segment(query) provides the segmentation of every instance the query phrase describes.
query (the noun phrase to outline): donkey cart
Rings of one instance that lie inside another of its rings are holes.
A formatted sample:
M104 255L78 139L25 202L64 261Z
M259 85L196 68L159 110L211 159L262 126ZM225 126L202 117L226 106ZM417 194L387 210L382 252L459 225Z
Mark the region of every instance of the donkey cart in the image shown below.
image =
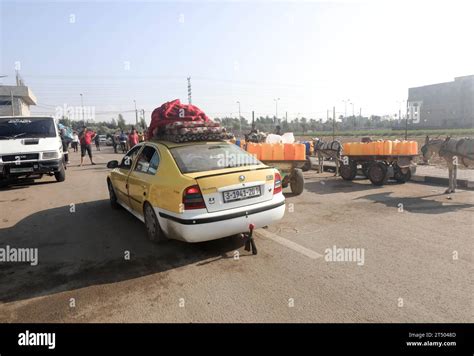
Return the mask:
M271 166L278 169L282 176L282 187L285 188L290 185L291 190L294 195L299 195L303 192L304 186L304 178L302 169L306 162L306 160L282 160L280 161L274 160L270 161L262 161L265 165Z
M378 155L354 156L350 156L342 156L340 162L340 175L345 180L352 181L357 175L359 171L370 180L373 185L380 186L384 185L389 179L393 179L400 183L404 183L409 180L416 170L416 166L413 162L413 158L418 155Z

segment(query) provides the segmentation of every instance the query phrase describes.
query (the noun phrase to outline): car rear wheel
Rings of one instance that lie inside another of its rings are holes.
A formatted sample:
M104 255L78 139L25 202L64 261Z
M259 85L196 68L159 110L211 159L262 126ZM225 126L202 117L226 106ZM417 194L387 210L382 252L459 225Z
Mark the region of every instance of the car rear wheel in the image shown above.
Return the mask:
M144 216L145 224L149 240L157 243L162 242L166 240L166 238L160 226L155 212L151 205L147 201L144 205Z

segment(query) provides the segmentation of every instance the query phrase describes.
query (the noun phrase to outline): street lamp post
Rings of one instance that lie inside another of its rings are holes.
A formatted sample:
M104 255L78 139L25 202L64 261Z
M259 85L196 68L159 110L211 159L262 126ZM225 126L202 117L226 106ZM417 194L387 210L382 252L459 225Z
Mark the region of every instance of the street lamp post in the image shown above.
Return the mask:
M82 116L84 127L86 124L84 114L83 96L83 95L84 94L80 93L81 101L81 106Z

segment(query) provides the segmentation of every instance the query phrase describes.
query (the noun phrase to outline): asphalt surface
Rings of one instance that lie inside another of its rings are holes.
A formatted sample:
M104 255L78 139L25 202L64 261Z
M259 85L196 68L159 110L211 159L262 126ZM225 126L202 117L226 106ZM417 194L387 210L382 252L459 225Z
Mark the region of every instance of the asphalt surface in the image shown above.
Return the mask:
M21 263L0 263L0 322L473 322L474 192L462 190L449 196L443 194L445 187L409 183L374 187L365 179L347 182L328 173L307 172L304 194L296 197L287 194L287 211L283 221L257 232L258 255L254 256L245 251L241 240L234 237L198 244L189 244L173 241L160 245L147 241L144 225L125 210L111 210L105 180L107 174L106 161L120 157L107 148L95 153L98 165L77 167L79 153L71 153L72 159L65 183L56 183L53 177L0 190L0 246L39 248L39 262L37 266ZM363 261L328 261L327 249L355 248L364 256Z

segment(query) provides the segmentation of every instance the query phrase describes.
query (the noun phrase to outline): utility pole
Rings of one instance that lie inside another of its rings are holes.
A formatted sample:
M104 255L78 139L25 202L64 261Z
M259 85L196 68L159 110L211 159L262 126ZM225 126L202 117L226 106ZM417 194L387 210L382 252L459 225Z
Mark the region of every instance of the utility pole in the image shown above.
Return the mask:
M136 127L138 127L138 113L136 104L136 100L132 100L134 101L135 108L136 120Z
M405 142L407 139L408 123L408 114L406 115L405 126ZM407 109L407 114L408 112L408 101L407 99L406 105Z
M241 106L240 101L235 102L238 104L238 110L239 126L239 133L240 137L242 135L241 118Z
M335 106L333 108L333 142L335 139L335 121L336 117Z
M191 105L192 103L192 96L191 81L191 77L189 76L187 77L188 87L188 104Z
M252 111L252 132L255 128L255 124L254 111Z
M12 116L15 116L14 105L13 94L12 90L10 90L11 102L12 112Z
M288 113L286 110L285 115L285 121L287 125L288 122Z
M343 100L344 104L344 118L348 117L347 116L347 103L351 102L350 101L350 99L346 99L348 100Z
M86 126L86 124L84 114L83 96L82 92L80 95L81 99L81 105L82 117L83 125Z
M145 110L143 109L141 109L142 118L145 124L145 128L144 126L143 129L146 129L146 125L145 114Z
M354 110L354 103L351 102L350 104L352 105L352 110L353 124L354 130L356 127L356 120Z

